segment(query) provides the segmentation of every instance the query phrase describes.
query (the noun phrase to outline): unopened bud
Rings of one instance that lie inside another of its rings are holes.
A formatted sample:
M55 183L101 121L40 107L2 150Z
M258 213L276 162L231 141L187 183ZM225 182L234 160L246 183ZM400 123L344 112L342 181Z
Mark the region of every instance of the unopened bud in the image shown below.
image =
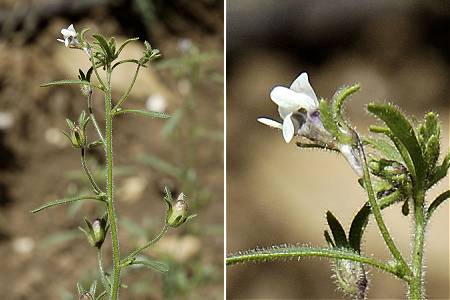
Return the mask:
M184 195L185 194L181 193L178 198L177 200L171 209L169 209L167 219L167 224L172 227L177 227L183 224L186 220L188 216L188 205L186 201L184 199Z
M101 247L106 237L106 234L108 230L109 226L107 219L107 214L105 214L102 218L98 219L95 219L92 223L86 219L85 218L85 222L87 226L87 230L81 227L79 227L80 230L85 233L86 236L91 246L99 248Z
M86 136L83 130L78 126L77 126L72 130L71 134L70 139L73 147L78 148L84 148L86 145Z

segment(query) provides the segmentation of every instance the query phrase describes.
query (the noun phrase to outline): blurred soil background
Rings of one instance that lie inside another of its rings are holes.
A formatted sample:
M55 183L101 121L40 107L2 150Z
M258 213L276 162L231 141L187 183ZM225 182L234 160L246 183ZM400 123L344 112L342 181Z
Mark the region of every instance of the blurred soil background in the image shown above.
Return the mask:
M121 58L139 58L143 50L143 39L162 52L164 57L141 71L126 107L143 109L155 107L178 117L174 122L127 115L116 118L114 136L117 202L120 221L119 228L122 255L158 234L163 224L165 207L161 192L164 185L169 185L175 193L185 191L193 214L198 212L198 217L170 233L146 254L170 265L170 271L164 274L142 269L134 269L124 272L123 283L129 287L121 290L121 299L223 299L223 7L223 0L184 1L142 0L125 1L119 0L41 1L1 0L0 6L0 299L77 299L75 283L79 280L86 288L97 276L96 254L77 227L81 225L83 216L93 219L101 213L97 203L56 207L33 216L29 211L48 201L87 192L89 186L81 172L79 153L70 146L60 131L66 129L65 118L76 119L81 111L86 109L86 101L77 86L67 87L40 88L40 84L55 80L76 79L79 66L86 72L89 64L83 51L66 48L55 39L62 38L60 30L73 23L78 32L87 27L93 32L115 37L119 44L128 38L139 36L140 40L129 45ZM113 99L119 97L126 90L136 67L125 64L118 68L113 77ZM104 160L102 149L88 152L89 164L98 177ZM94 106L99 122L103 127L103 99L94 92ZM104 248L105 260L109 269L111 257L110 240L108 236ZM193 156L186 163L187 147ZM198 75L196 83L192 77L193 72Z
M301 150L292 143L287 146L280 133L256 122L256 117L265 116L279 119L276 105L269 99L269 92L276 85L288 86L303 71L308 71L310 82L317 95L330 99L339 86L359 82L363 87L346 106L346 113L355 127L364 133L376 120L365 112L365 105L371 101L395 103L406 113L420 120L427 111L437 111L442 121L442 151L448 151L450 82L450 1L324 1L248 1L228 0L227 6L227 252L287 243L325 246L323 231L326 227L325 211L331 210L348 230L351 221L366 199L364 192L356 182L357 178L343 158L332 153ZM330 278L332 274L327 259L305 259L298 261L244 265L227 268L227 295L231 299L333 299L342 297ZM429 227L426 246L426 285L428 298L449 299L449 215L447 203L436 215ZM369 299L405 299L405 286L390 275L371 270L370 275ZM410 238L408 233L411 228L409 218L402 216L400 204L383 211L389 228L404 255L409 253ZM364 253L385 259L389 257L376 225L370 220L363 247ZM448 178L432 189L428 201L449 187Z

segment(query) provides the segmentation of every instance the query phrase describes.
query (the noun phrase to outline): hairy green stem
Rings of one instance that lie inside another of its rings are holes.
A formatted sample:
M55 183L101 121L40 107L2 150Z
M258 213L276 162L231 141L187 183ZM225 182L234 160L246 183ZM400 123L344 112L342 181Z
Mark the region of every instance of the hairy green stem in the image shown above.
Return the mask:
M120 254L117 223L117 217L114 204L113 175L113 155L112 132L113 128L112 123L112 117L111 80L111 66L107 65L107 83L105 97L105 106L106 146L105 150L106 154L107 174L107 183L108 215L110 221L113 256L113 279L110 299L114 300L118 299L120 283Z
M226 258L226 265L233 265L241 263L267 261L284 260L293 258L296 259L303 257L323 257L337 259L345 259L369 265L392 274L403 279L404 279L393 266L381 262L369 257L362 256L354 252L343 250L327 248L294 247L280 248L276 248L263 249L252 251L248 251L234 255L231 255Z
M411 299L423 299L424 295L423 278L423 254L424 248L425 228L426 224L424 208L424 191L417 193L414 198L414 220L415 226L414 243L412 255L412 268L413 276L409 286L409 295Z
M99 74L97 70L97 67L93 56L91 55L90 54L89 58L91 62L92 67L100 84L101 84L102 90L104 90L106 88L104 83Z
M169 228L167 224L165 224L163 228L159 234L153 239L147 242L146 244L135 250L124 259L123 262L124 263L129 259L135 256L146 249L160 240L165 234L168 230Z
M113 112L116 112L118 108L120 108L124 101L128 98L129 94L131 91L137 78L141 65L139 64L138 64L132 80L127 90L119 100L118 102L113 109Z
M95 116L93 112L92 103L92 94L93 92L91 88L90 88L87 101L88 105L89 114L95 129L100 139L103 144L103 148L104 147L105 141L100 128L96 120Z
M83 148L81 148L81 163L84 170L95 192L96 193L98 194L102 192L95 181L87 165L86 160L85 153L85 149Z
M109 293L109 289L110 289L109 285L106 279L103 264L102 252L101 248L97 248L97 255L98 265L100 276L101 281L104 287L106 293Z
M367 160L363 146L358 136L358 146L361 157L363 170L363 177L365 189L366 189L371 209L382 236L388 248L392 255L399 264L402 269L407 275L411 275L411 271L408 265L400 252L394 242L384 221L382 216L380 207L377 201L372 185Z

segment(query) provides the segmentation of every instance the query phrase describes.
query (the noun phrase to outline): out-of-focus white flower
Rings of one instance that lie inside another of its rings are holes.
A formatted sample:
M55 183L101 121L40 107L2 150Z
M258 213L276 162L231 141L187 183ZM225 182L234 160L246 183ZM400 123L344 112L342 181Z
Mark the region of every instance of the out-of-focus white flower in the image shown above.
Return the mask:
M191 40L187 38L184 38L180 40L178 44L179 49L183 52L187 52L191 49L193 45Z
M9 128L13 125L14 121L14 118L12 114L8 112L0 112L0 130L5 130Z
M65 28L64 27L61 31L61 35L62 34L64 39L56 39L59 41L64 43L66 47L73 46L79 46L79 43L77 37L77 33L74 28L74 27L72 23L67 29Z
M166 111L167 107L167 101L165 97L163 95L159 94L153 94L149 96L146 102L146 109L150 111L153 111L163 113Z
M307 120L315 123L323 128L322 124L316 121L320 121L318 112L319 104L317 97L309 82L307 73L302 73L291 85L289 88L281 86L278 86L273 89L270 94L272 101L278 105L278 111L283 121L282 123L266 118L259 118L258 121L271 127L277 128L282 130L285 141L289 143L295 135L302 135L307 136L310 134L305 130L309 128L303 128ZM302 128L304 132L302 133Z

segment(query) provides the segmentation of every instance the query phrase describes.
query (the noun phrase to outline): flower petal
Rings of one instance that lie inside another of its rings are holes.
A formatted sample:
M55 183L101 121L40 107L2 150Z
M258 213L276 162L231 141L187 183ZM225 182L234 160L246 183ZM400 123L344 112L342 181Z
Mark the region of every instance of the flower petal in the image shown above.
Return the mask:
M309 82L307 73L303 72L296 78L292 84L291 83L290 89L298 93L306 94L309 97L314 100L316 106L320 105L319 104L317 98L317 97Z
M74 27L72 23L67 29L73 32L77 32L76 31L74 28Z
M305 108L308 111L312 110L317 108L315 101L305 94L299 93L285 87L277 86L271 91L270 96L273 102L279 106L285 109L283 114L287 112L292 112L296 111L301 108ZM280 115L282 114L280 111Z
M287 144L288 143L292 140L292 139L294 135L294 125L291 119L292 113L286 116L286 117L283 121L283 126L282 130L283 132L283 136Z
M258 118L257 121L261 123L270 127L278 129L282 129L283 128L282 124L274 120L267 118Z
M57 39L57 41L64 43L65 43L65 40L61 39Z
M70 46L69 45L69 40L67 37L64 41L66 47Z

